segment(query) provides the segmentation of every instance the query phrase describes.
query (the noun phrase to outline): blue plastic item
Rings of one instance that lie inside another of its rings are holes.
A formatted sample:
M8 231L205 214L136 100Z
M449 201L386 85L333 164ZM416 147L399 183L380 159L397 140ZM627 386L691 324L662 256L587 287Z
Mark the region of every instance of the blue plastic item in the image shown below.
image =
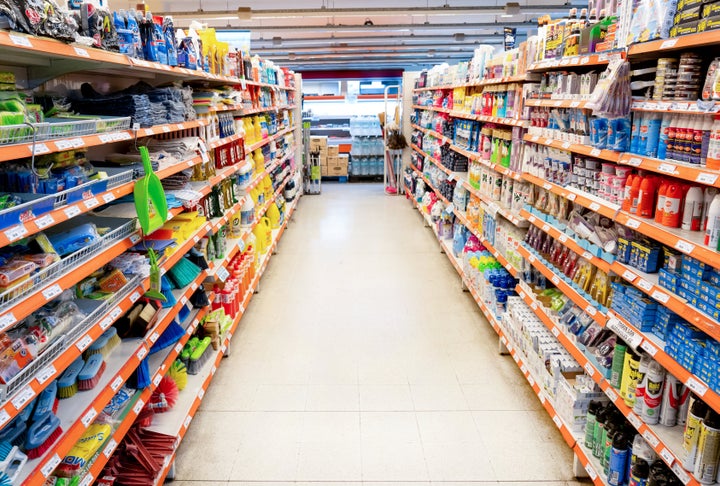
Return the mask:
M41 392L37 399L37 403L32 416L32 421L35 422L40 420L45 417L48 413L52 413L55 400L56 400L57 390L57 382L54 380L50 385Z
M47 235L50 242L58 255L63 256L73 253L87 246L100 237L94 224L88 223L74 227L67 231Z

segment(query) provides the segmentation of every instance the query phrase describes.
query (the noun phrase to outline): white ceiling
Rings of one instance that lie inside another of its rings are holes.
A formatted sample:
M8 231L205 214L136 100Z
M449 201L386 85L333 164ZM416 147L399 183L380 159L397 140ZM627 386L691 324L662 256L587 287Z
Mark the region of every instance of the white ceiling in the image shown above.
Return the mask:
M288 0L230 2L226 0L145 0L153 13L173 14L177 26L187 26L193 17L219 30L250 30L252 34L252 52L299 71L337 69L418 69L446 61L453 63L471 58L473 49L479 44L502 44L504 26L517 27L519 43L528 32L534 30L539 15L548 14L557 17L564 15L571 6L566 0L520 0L520 15L505 16L505 2L458 0L363 0L360 8L357 1L337 0L292 1ZM135 8L133 0L110 0L113 8ZM243 15L238 15L238 7L245 8ZM369 19L373 26L364 25ZM577 0L568 0L578 6Z

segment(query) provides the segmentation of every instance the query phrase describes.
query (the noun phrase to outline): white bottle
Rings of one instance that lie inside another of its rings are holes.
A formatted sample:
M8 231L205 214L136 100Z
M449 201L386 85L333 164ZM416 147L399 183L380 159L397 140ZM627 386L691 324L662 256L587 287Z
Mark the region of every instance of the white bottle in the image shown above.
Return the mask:
M703 203L704 199L702 190L697 186L693 186L686 193L682 219L682 229L685 230L699 231L701 228L701 223L703 208Z
M720 236L720 194L716 194L713 199L708 210L707 217L707 223L704 241L703 243L713 249L717 249Z
M716 117L713 122L711 130L706 159L703 165L715 169L720 165L720 117Z
M649 365L645 377L645 384L644 399L642 411L642 419L647 424L653 425L659 422L660 411L662 403L663 388L665 380L665 370L657 361L652 361Z
M707 225L707 217L709 209L714 197L718 194L718 189L713 187L706 187L704 191L704 196L703 211L701 225L701 230L705 232Z

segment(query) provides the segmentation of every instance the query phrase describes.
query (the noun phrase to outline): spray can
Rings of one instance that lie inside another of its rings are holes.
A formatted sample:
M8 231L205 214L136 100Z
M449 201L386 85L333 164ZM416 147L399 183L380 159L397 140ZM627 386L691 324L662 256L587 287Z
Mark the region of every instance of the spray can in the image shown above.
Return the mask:
M713 410L708 410L700 428L694 474L698 481L704 484L711 484L715 482L717 474L718 463L720 459L720 416Z
M672 180L668 185L665 200L665 205L661 224L668 227L676 228L680 226L680 218L681 204L683 197L683 185Z
M701 231L705 231L707 226L708 214L709 209L715 195L718 194L718 190L713 187L706 187L704 191L704 195L703 210L701 222Z
M635 391L637 384L640 358L632 349L628 349L625 355L625 359L621 384L620 393L627 405L632 408L635 402Z
M685 388L684 385L671 374L666 374L660 417L660 423L665 426L671 427L677 425L677 419L683 393Z
M613 446L614 438L620 434L620 424L614 421L607 421L605 429L606 432L605 437L605 442L603 448L603 454L601 457L601 462L606 476L609 476L610 470L610 460Z
M668 131L670 127L672 120L672 116L669 114L664 114L660 128L659 138L657 152L657 158L663 160L667 157L668 136Z
M665 380L665 370L659 363L653 361L649 364L646 376L646 387L644 393L644 404L642 412L642 418L648 424L657 424L659 420L660 410L662 403L663 391L663 387Z
M692 397L683 437L683 446L684 456L682 460L683 466L686 470L693 471L695 467L698 447L698 441L700 433L700 428L703 417L707 414L708 408L706 404L693 395Z
M699 231L701 226L701 222L703 210L703 201L704 199L702 190L696 186L692 186L685 195L685 201L683 209L682 222L681 227L685 230Z
M594 432L597 420L597 414L601 407L601 403L597 401L591 401L588 405L588 409L586 417L585 440L585 447L592 451L594 448Z
M603 453L604 445L605 425L609 412L609 404L608 407L604 407L599 410L596 415L596 419L593 437L593 456L596 458L600 458Z
M632 467L631 472L629 479L628 486L644 486L647 484L647 480L649 476L649 466L647 462L642 459L638 459Z
M608 476L607 474L608 483L613 486L620 486L626 483L627 477L627 465L629 454L628 445L628 441L624 433L619 432L615 434L612 442L612 446L610 454Z
M715 194L707 212L706 230L704 240L704 244L715 250L718 246L718 242L720 239L720 194Z
M623 368L627 346L622 342L618 340L615 345L612 362L610 384L615 388L619 390L623 373Z
M682 393L680 397L680 403L678 408L677 421L677 425L685 425L689 414L690 398L690 389L684 385Z
M648 367L652 359L649 354L643 354L641 357L638 372L639 376L638 379L638 383L635 390L635 403L633 409L636 414L641 415L643 406L646 384L646 375Z
M654 450L640 434L636 434L632 444L631 465L633 465L642 460L649 464L656 460L657 456Z

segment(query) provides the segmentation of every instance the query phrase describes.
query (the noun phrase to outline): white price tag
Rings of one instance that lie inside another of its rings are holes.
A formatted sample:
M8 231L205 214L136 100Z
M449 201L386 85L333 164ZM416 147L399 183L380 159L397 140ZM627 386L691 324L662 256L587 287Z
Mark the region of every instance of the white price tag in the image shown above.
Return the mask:
M55 223L55 222L54 218L50 215L49 214L35 220L35 224L39 229L43 229Z
M87 209L91 209L98 205L99 203L98 199L94 197L84 201L84 203L87 208Z
M550 226L547 224L543 224L542 229L544 232L548 232L550 230Z
M597 314L597 310L594 306L590 305L589 305L585 308L585 312L590 315L593 316L594 316Z
M662 292L658 290L656 290L652 292L651 297L660 302L664 304L666 304L667 303L669 299L669 295Z
M89 346L92 342L92 338L90 335L86 334L76 343L76 347L81 351L79 352L84 352Z
M94 476L90 473L87 473L87 474L81 482L79 486L90 486L92 485L94 480Z
M582 255L583 258L587 260L591 260L593 257L594 256L590 253L586 251L584 251Z
M104 331L108 329L112 324L113 323L112 319L108 316L106 316L100 323L100 328Z
M630 218L629 218L625 224L627 226L630 228L634 229L638 229L640 226L640 222L637 220Z
M675 46L678 40L678 38L672 38L674 39L669 39L662 42L660 46L660 49L669 49Z
M643 437L652 447L654 449L659 446L660 441L659 440L651 431L647 430L645 430L642 434Z
M138 243L141 239L140 235L136 234L134 234L130 236L130 240L132 244L134 244Z
M56 453L45 463L41 469L41 472L45 478L46 477L50 476L55 469L60 463L61 459L57 453Z
M74 205L64 209L64 213L65 213L68 219L70 219L80 214L82 210L76 205Z
M201 388L198 392L197 396L201 401L203 398L205 393L205 389L203 388Z
M585 464L585 470L587 471L588 475L593 482L597 477L597 473L590 463L589 462L586 466Z
M55 143L56 147L59 151L63 151L68 150L73 148L72 142L69 140L57 140Z
M109 134L105 133L107 134L100 134L98 138L103 144L106 143L112 142L114 139L113 134Z
M625 270L622 275L623 278L632 283L633 282L634 282L637 277L638 276L629 270Z
M527 374L527 368L525 364L522 364L520 367L521 370L524 375Z
M141 296L139 292L137 291L136 291L132 293L130 297L131 302L133 303L137 302L140 298Z
M111 389L116 392L119 389L123 382L123 380L121 376L117 376L111 384Z
M540 400L543 405L546 403L546 397L545 393L541 390L540 391L538 394L538 396Z
M157 340L159 338L159 334L157 332L153 332L149 338L150 342L154 344Z
M109 459L112 455L114 451L117 446L117 442L112 438L108 441L107 445L103 451L104 456Z
M599 203L595 202L593 202L589 205L589 209L593 211L598 211L600 208L601 207Z
M641 427L643 423L641 419L633 412L629 412L627 416L629 422L637 429Z
M13 44L17 46L32 48L33 46L29 38L26 36L21 35L9 34L10 39Z
M61 294L63 290L58 283L48 287L42 291L43 297L48 301L49 301Z
M163 126L162 128L163 132L167 133L171 132L171 128L167 126Z
M109 315L111 319L115 320L116 319L122 314L122 309L118 306L116 306L110 313Z
M555 274L551 279L552 283L556 285L560 284L559 283L559 279Z
M20 224L13 227L8 230L4 231L5 237L11 242L17 241L25 236L28 232L24 225Z
M17 320L14 315L14 314L10 312L4 315L0 318L0 330L4 330L5 329L9 326L17 322Z
M570 103L569 107L572 108L576 108L580 106L580 102L578 101L574 101Z
M3 409L1 410L0 411L0 426L2 426L9 421L11 417L10 416L8 412L4 409Z
M695 245L686 241L682 240L678 240L676 244L675 243L675 248L682 252L687 254L691 254L695 247Z
M186 305L187 301L188 301L187 297L183 296L180 301L182 306Z
M534 136L532 137L531 138L531 142L538 142L538 141L540 137L538 136Z
M532 375L528 375L527 378L528 383L532 386L536 385L535 384L535 381Z
M30 147L30 151L32 155L39 155L46 154L50 152L50 149L43 143L36 143L35 145Z
M572 193L568 193L565 197L570 201L575 201L576 197L576 194Z
M641 345L641 348L647 352L651 357L653 357L657 354L658 348L653 344L646 340L644 340Z
M597 157L601 155L601 150L596 148L595 148L590 151L590 156Z
M192 420L192 416L188 415L188 417L187 415L183 424L184 428L187 429Z
M529 255L528 259L530 263L534 263L536 260L536 258L533 254L529 254Z
M183 349L183 345L181 343L177 343L174 349L175 349L175 352L179 354L182 350Z
M217 369L217 368L214 364L211 369L211 375L214 375L216 373Z
M160 383L163 377L161 374L157 374L153 380L153 383L156 388Z
M640 345L643 339L635 330L625 324L617 318L612 318L607 321L606 326L611 330L617 334L630 346L635 349Z
M546 182L546 183L543 184L543 188L547 190L551 190L552 188L552 184Z
M691 476L684 470L679 461L674 463L671 468L681 482L686 485L691 481Z
M660 172L671 174L675 174L676 170L676 166L672 164L666 163L661 163L656 169Z
M667 448L663 447L659 454L668 465L672 465L674 461L674 456Z
M567 150L568 149L570 148L572 144L571 143L566 141L561 146L562 148Z
M74 138L69 140L68 141L72 148L80 148L85 146L85 141L81 138Z
M78 47L74 47L74 50L77 56L78 55L80 57L89 58L90 56L89 52L86 49Z
M136 354L138 360L142 360L147 354L147 350L144 346L140 348Z
M81 423L87 428L92 422L98 414L98 413L95 409L91 407L81 419Z
M112 193L108 193L102 196L105 203L109 203L115 200L116 199L114 194Z
M13 405L18 411L22 409L22 407L35 397L35 392L30 385L27 385L22 389L15 395L11 401Z
M553 327L551 330L552 333L556 338L559 337L560 332L558 328L557 327Z
M686 386L696 394L703 398L708 389L707 385L704 384L694 377L690 376L686 381Z
M566 243L568 239L568 237L564 234L560 234L558 238L558 240L562 243Z
M198 288L198 284L195 282L193 282L190 287L193 292Z
M595 369L593 365L589 362L587 362L584 367L585 370L590 377L594 376L595 372Z
M558 428L562 428L563 424L560 418L557 414L555 414L552 419Z
M49 380L55 375L57 371L54 365L50 364L44 368L36 375L36 379L40 385L42 385Z
M696 178L696 182L709 185L714 185L716 182L718 177L717 175L703 172L700 172Z
M645 292L650 292L652 288L652 284L648 281L643 278L639 278L636 283L637 286L643 290L647 291Z
M142 399L138 399L133 409L133 412L137 415L141 412L145 404L143 400Z

